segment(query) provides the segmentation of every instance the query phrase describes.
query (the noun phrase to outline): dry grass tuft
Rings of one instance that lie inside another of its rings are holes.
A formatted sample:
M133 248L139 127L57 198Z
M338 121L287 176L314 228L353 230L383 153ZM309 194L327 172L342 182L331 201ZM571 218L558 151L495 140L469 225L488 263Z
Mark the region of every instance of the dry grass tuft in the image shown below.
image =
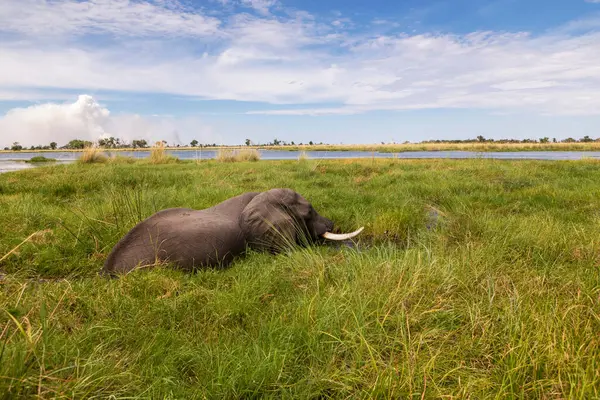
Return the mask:
M101 149L92 146L84 148L82 155L79 157L78 161L81 163L104 163L108 161L107 155L103 153Z
M164 142L156 142L155 146L152 147L150 153L149 162L152 164L164 164L176 162L178 161L178 158L167 154L166 151Z
M300 151L298 158L299 161L304 161L309 159L308 153L306 151L302 150L303 151Z
M235 162L252 161L256 161L260 160L261 156L259 151L255 149L219 149L216 156L216 160L220 162Z

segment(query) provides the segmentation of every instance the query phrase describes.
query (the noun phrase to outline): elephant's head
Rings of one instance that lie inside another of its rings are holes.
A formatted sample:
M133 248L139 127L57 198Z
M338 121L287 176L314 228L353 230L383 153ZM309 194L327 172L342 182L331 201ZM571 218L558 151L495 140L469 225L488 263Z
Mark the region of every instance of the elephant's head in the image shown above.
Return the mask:
M295 244L307 244L323 238L333 240L345 240L355 236L362 231L362 228L350 234L332 234L333 222L317 213L310 203L298 193L290 189L272 189L255 196L242 211L240 222L247 244L254 249L276 252Z

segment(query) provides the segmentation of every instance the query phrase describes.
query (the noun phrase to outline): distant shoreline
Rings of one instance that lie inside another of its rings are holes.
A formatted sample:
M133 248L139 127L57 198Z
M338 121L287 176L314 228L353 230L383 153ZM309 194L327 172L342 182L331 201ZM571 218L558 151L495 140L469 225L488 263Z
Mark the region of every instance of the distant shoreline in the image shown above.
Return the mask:
M239 145L235 146L197 147L184 146L180 147L164 147L169 151L217 151L221 149L246 149L292 151L364 151L388 153L424 151L460 151L493 152L554 151L600 151L600 142L551 143L487 143L470 142L468 143L430 143L408 144L378 144L366 145L362 144L352 145L297 145L275 146L247 146ZM84 149L41 149L37 150L24 149L16 151L8 150L0 150L0 153L46 153L69 152L82 152ZM119 152L137 152L150 151L151 147L145 148L103 148L102 151Z

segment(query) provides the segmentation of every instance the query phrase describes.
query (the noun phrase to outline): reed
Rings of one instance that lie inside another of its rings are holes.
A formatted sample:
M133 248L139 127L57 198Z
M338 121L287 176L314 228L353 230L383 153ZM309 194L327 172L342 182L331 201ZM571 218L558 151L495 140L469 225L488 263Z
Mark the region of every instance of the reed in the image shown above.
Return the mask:
M87 164L94 163L104 163L109 160L108 156L99 148L94 146L91 146L84 148L82 153L78 160L79 163Z
M216 160L219 162L238 162L259 161L261 157L260 152L256 149L219 149L216 155Z
M149 163L154 164L167 164L177 162L178 158L174 156L168 154L164 142L160 141L155 143L155 145L150 149Z

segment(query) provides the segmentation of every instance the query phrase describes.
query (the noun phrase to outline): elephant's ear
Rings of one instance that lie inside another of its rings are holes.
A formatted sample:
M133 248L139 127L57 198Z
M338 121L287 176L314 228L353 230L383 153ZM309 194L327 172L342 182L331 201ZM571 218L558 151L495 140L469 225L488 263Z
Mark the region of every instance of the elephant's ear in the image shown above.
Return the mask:
M306 220L310 218L312 209L310 203L297 193L289 189L273 189L258 195L246 206L241 215L240 223L248 244L254 249L275 252L281 251L294 245L306 235Z

